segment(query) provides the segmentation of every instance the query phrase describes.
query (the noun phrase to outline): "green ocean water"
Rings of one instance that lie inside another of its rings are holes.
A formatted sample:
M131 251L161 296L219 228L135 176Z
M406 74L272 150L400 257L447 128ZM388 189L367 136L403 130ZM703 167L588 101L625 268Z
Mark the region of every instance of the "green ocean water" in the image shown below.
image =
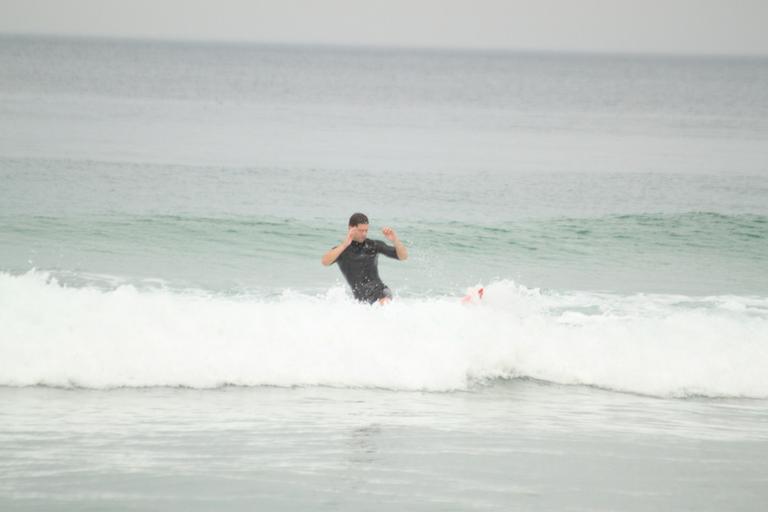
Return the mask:
M5 248L0 258L2 270L18 274L34 269L52 271L70 283L121 283L203 289L223 293L279 294L287 289L318 294L339 283L339 274L319 266L319 256L343 237L347 213L363 210L372 218L372 237L385 225L394 226L411 249L412 258L405 266L383 261L382 273L403 296L461 293L467 286L508 278L532 287L633 293L724 294L765 295L768 291L768 179L760 177L636 174L537 174L389 173L384 177L367 171L350 174L256 169L129 165L104 162L7 160L3 160L3 181L0 238ZM395 181L391 186L376 187L377 180Z
M0 272L50 271L71 283L130 283L272 296L287 290L320 294L340 284L338 271L319 267L319 256L344 236L346 220L356 210L370 215L374 235L386 224L395 228L411 249L411 258L405 266L382 261L382 274L392 289L404 296L460 294L465 287L507 278L531 288L648 293L768 295L766 228L768 197L768 60L761 58L704 58L333 48L10 37L0 38L0 262Z

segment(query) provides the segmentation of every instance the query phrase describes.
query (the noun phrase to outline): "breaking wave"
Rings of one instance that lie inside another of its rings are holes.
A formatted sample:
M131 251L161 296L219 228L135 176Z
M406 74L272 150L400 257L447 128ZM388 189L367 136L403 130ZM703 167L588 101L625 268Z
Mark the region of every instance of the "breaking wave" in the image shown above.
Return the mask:
M22 275L0 274L0 385L98 388L168 386L206 388L234 385L374 387L401 390L451 391L468 389L501 378L532 378L560 384L584 385L656 396L768 397L768 298L739 296L621 295L533 290L509 281L497 281L486 286L484 299L463 304L458 295L399 299L384 307L353 303L343 288L334 288L319 296L287 291L279 297L227 296L199 291L185 292L120 285L110 289L65 286L45 272L32 271Z

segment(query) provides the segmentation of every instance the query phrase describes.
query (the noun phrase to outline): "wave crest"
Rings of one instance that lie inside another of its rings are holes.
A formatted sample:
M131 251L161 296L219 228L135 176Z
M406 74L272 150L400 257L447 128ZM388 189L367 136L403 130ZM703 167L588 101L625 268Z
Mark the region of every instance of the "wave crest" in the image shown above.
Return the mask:
M138 289L127 284L112 290L63 286L44 272L32 272L17 276L0 273L0 385L15 386L39 385L98 388L160 386L218 387L223 385L272 386L318 385L440 391L462 390L491 379L525 377L563 384L579 384L657 396L768 397L768 298L725 296L700 298L664 295L620 295L541 292L505 280L489 284L483 301L463 305L458 297L439 296L426 299L400 299L385 307L371 307L352 302L340 287L316 297L287 290L277 299Z

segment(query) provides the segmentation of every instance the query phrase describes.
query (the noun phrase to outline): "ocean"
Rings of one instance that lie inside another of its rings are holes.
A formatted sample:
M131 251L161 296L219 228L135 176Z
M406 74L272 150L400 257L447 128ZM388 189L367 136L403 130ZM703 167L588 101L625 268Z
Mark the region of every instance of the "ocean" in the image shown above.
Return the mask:
M0 510L31 510L707 510L762 511L768 494L768 58L561 54L528 52L326 47L1 36L0 52ZM409 249L408 261L380 258L379 271L395 298L384 307L355 303L336 266L322 267L320 257L345 237L347 218L360 210L371 218L370 238L384 239L380 229L391 225ZM462 296L483 287L484 299L463 303Z

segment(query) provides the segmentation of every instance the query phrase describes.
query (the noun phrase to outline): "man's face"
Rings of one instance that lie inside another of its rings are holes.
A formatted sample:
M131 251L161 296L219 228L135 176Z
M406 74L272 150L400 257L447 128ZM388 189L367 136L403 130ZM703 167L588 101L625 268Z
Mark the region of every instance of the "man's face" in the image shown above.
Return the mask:
M366 240L369 227L369 224L359 224L353 228L353 240L360 243Z

